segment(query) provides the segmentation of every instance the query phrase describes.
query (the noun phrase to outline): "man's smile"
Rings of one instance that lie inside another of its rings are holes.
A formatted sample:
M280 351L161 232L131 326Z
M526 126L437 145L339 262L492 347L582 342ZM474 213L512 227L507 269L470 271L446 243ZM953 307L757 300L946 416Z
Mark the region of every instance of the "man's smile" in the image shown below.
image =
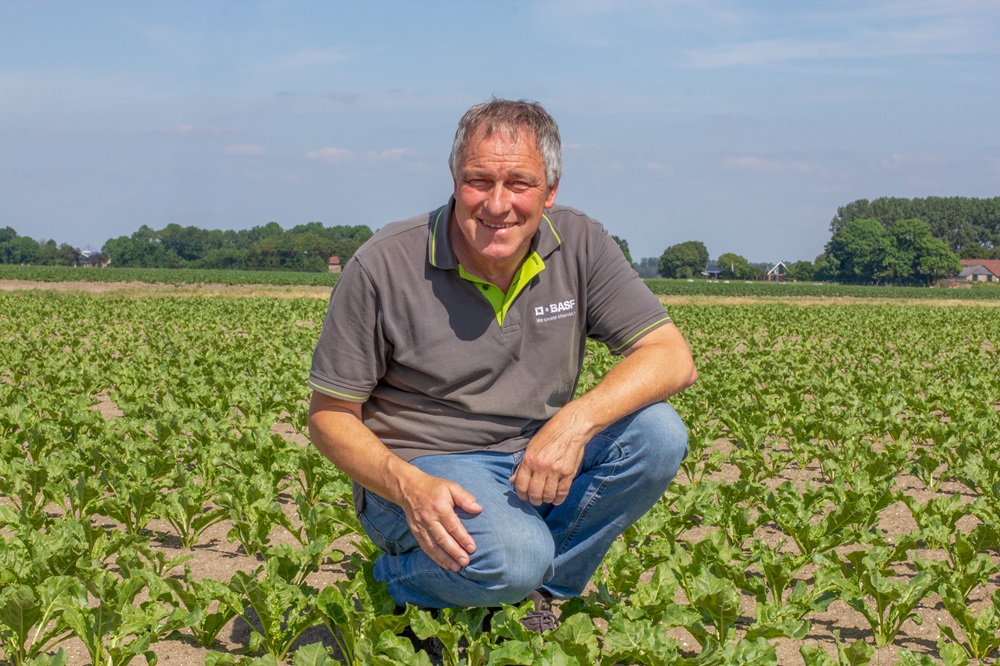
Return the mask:
M490 222L479 218L479 222L488 228L500 230L505 229L511 228L517 226L517 223Z

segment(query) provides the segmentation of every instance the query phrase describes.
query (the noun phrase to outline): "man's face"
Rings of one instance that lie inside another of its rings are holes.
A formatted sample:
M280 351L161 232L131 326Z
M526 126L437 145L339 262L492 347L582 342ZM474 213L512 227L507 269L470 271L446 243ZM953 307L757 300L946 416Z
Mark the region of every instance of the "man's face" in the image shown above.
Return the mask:
M467 144L454 187L456 233L452 236L460 261L466 269L487 280L499 274L511 277L529 251L531 241L540 224L544 210L554 204L558 183L551 188L547 186L544 161L532 136L521 134L512 142L498 132L487 138L475 134Z

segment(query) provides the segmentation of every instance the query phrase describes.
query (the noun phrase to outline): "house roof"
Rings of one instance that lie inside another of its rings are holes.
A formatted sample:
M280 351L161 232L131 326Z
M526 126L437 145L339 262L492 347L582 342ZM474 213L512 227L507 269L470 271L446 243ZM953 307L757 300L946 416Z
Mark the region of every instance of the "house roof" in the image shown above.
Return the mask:
M972 276L984 275L988 276L993 274L984 266L980 265L973 265L969 266L964 266L958 277L965 278Z
M766 271L768 275L775 273L779 268L787 269L787 267L783 261L779 261Z
M1000 260L982 259L961 259L960 262L964 269L977 266L982 266L996 277L1000 277Z

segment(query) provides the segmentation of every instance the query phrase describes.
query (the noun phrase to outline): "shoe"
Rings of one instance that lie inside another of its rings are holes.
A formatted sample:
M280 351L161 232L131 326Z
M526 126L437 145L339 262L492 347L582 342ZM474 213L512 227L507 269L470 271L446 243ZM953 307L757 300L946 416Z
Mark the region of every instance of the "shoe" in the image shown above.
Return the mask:
M525 629L532 632L541 633L558 629L559 621L552 609L552 597L542 590L536 590L529 594L525 600L533 602L534 610L528 612L520 621Z

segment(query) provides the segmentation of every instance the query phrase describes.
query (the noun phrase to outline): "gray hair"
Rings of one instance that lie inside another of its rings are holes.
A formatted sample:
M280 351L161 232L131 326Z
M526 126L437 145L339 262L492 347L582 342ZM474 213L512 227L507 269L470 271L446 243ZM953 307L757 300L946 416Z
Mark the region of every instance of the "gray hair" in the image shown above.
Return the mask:
M558 127L554 119L539 103L526 100L514 101L494 98L490 101L471 107L463 116L458 125L448 165L456 181L464 158L464 150L469 140L480 131L487 138L498 132L506 139L515 140L523 133L532 135L545 166L547 185L553 188L561 176L561 142Z

